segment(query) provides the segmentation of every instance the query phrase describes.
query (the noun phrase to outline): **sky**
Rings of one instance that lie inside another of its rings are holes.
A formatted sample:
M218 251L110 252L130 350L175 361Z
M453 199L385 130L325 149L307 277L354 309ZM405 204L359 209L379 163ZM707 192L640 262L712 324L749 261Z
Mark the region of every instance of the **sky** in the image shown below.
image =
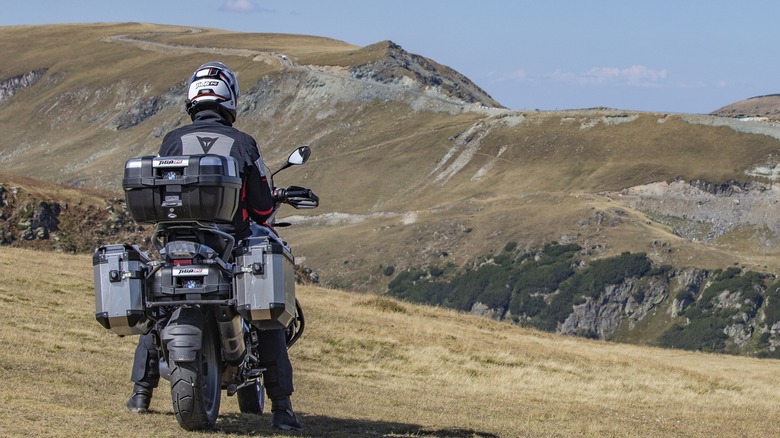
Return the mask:
M780 33L777 29L780 1L689 0L297 0L26 0L3 2L0 26L65 23L136 22L207 27L243 32L304 34L331 38L362 46L390 39L409 52L432 59L465 75L505 107L517 110L550 110L600 107L668 113L708 113L734 102L756 96L780 93Z

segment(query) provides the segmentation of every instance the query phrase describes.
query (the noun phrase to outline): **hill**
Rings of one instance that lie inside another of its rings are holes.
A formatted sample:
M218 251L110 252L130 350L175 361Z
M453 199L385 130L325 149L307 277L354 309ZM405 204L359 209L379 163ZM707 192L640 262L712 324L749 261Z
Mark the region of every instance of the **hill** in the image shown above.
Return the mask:
M729 104L712 112L711 114L721 116L741 118L764 118L773 120L777 120L780 115L780 95L776 94L771 95L757 96Z
M780 224L775 220L780 128L771 122L692 114L661 114L602 108L547 112L507 110L461 74L385 40L363 48L326 38L292 35L250 34L209 29L130 23L0 28L0 45L14 62L0 66L0 171L4 173L2 237L12 245L52 246L64 251L89 251L91 241L143 239L143 231L127 221L121 209L121 166L128 157L156 153L162 134L188 120L181 110L185 81L195 65L218 57L236 69L243 92L237 126L255 136L272 168L296 145L311 144L314 154L308 165L280 174L278 185L304 184L321 196L322 208L305 214L284 209L281 215L295 226L283 231L300 262L314 269L325 286L383 294L392 282L420 268L468 270L491 261L511 242L524 254L539 254L548 244L578 245L577 268L626 253L645 254L656 269L668 265L668 287L658 288L642 314L660 318L634 326L623 319L632 308L630 299L601 301L601 295L573 295L571 305L581 305L597 316L610 307L619 329L605 338L638 339L637 327L654 326L656 335L675 323L686 324L686 316L673 312L674 301L691 278L713 279L735 267L768 275L758 294L764 299L773 276L780 272ZM95 200L90 211L70 208L82 201L59 202L50 198L13 198L38 190L14 178L21 176L113 192L105 201ZM759 342L776 352L780 336L764 316L751 310L746 321L729 321L730 333L748 333L745 348ZM59 220L75 224L68 231L37 231L59 204ZM613 286L633 297L650 297L643 281ZM694 288L693 299L700 300L709 284L703 281ZM524 319L527 315L508 315L505 309L493 309L498 317ZM558 289L542 293L546 305L554 302ZM477 308L486 303L473 301L463 307ZM565 321L554 329L564 333Z
M290 351L296 374L296 391L292 398L307 430L295 436L545 437L666 436L693 437L776 436L780 431L776 418L779 379L775 361L632 346L551 335L448 310L400 302L387 298L301 285L298 291L307 316L307 331ZM153 399L150 415L129 414L123 407L132 385L128 380L136 337L119 338L95 322L90 256L58 254L13 248L0 249L0 313L7 316L0 328L0 371L4 384L0 388L0 426L5 436L86 437L123 436L180 436L164 380ZM270 416L240 415L235 398L224 397L217 432L234 436L277 436L270 429Z

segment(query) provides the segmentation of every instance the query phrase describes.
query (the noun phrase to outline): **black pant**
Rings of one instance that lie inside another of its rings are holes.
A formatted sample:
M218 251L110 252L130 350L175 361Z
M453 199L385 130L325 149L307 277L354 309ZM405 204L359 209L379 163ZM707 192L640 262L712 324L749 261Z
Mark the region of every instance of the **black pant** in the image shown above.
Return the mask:
M285 329L259 331L259 343L260 347L259 356L260 364L267 370L262 374L267 396L272 400L289 397L293 391L293 385L292 366L287 351ZM131 377L131 381L143 387L150 388L156 388L160 379L159 366L159 353L155 347L151 331L148 335L141 335L134 356L134 362Z

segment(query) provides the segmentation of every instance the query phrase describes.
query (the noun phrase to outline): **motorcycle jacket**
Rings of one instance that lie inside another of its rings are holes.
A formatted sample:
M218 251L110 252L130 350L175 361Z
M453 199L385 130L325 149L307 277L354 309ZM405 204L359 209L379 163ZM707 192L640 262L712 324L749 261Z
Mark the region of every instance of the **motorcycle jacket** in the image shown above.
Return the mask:
M242 239L250 235L249 226L249 218L262 225L273 211L274 202L267 178L265 166L255 139L251 136L233 127L231 123L215 111L205 110L193 115L193 123L170 131L163 139L159 155L164 156L211 154L231 156L237 160L242 183L238 209L232 221L235 229L233 233L237 239Z

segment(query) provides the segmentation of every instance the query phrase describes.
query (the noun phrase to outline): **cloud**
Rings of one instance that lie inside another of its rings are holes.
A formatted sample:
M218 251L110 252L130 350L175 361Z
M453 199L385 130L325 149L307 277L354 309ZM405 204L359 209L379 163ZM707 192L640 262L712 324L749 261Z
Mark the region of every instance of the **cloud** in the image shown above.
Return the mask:
M529 77L528 73L524 70L518 70L511 72L508 76L509 79L519 80L523 80L528 78Z
M662 82L667 78L667 69L654 70L642 65L634 65L626 68L608 67L593 67L589 71L582 73L574 73L557 70L548 75L548 79L558 82L576 83L582 85L624 85L642 87L651 87L657 85Z
M240 13L252 12L255 10L256 6L252 0L226 0L221 9L225 11L234 12L242 12Z

